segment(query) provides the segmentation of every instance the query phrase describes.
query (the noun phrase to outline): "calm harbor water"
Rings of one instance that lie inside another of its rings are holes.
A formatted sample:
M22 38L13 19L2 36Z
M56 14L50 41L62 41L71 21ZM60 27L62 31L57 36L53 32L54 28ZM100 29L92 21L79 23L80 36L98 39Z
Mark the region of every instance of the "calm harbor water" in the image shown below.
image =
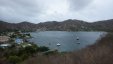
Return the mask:
M32 42L34 42L40 46L46 46L50 48L51 49L58 49L60 51L64 51L69 52L70 51L74 51L87 47L88 45L92 45L100 38L101 38L102 35L105 35L105 32L73 32L59 31L46 31L42 32L33 32L30 34L34 37L33 38L29 40ZM58 47L57 44L59 43L61 46ZM76 39L79 38L79 40Z

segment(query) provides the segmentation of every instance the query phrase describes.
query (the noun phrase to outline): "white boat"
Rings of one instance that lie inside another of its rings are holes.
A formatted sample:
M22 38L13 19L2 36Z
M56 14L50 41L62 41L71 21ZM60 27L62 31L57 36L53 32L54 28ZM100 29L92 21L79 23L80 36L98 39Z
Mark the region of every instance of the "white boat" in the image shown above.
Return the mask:
M57 46L61 46L62 45L58 43Z
M79 38L78 36L76 40L79 40Z

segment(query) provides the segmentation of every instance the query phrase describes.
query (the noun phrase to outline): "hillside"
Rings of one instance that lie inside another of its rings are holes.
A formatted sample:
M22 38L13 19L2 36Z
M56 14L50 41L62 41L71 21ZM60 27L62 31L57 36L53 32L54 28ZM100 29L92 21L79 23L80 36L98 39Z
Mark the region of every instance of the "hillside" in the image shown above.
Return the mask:
M0 31L13 31L17 30L28 31L35 31L36 29L36 25L32 23L27 22L15 23L10 23L2 21L0 21Z
M113 31L112 27L113 29L113 19L101 21L90 23L83 21L79 20L75 20L69 19L70 20L66 20L61 22L54 21L41 23L35 24L28 22L14 23L10 23L2 21L0 21L0 31L3 31L10 30L8 31L15 30L30 31L36 31L37 29L41 30L54 31Z
M93 22L94 23L89 23L84 21L78 20L74 20L68 19L70 20L66 20L62 22L55 22L57 21L50 22L40 23L36 26L38 26L38 29L45 28L45 30L56 30L69 31L113 31L112 27L113 29L113 19L101 21Z

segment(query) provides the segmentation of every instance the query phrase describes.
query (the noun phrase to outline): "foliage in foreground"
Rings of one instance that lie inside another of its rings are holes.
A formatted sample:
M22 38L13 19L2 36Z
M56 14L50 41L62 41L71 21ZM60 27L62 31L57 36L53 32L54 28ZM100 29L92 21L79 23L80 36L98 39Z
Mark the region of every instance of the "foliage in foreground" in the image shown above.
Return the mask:
M1 56L0 60L0 64L2 64L2 62L6 62L6 64L12 63L10 64L16 64L22 62L24 60L28 59L30 57L36 56L37 53L42 52L48 51L50 49L47 47L43 47L45 46L41 47L36 46L38 45L32 44L32 46L21 47L20 45L12 45L11 47L5 48L0 48L0 55L1 53L0 58Z

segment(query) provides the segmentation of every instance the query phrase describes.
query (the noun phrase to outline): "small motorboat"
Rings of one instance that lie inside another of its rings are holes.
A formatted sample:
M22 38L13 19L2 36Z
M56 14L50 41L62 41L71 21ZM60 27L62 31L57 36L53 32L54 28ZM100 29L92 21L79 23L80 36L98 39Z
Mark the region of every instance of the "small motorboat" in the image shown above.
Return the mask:
M76 40L79 40L79 38L78 36Z
M57 46L61 46L62 45L58 43Z

